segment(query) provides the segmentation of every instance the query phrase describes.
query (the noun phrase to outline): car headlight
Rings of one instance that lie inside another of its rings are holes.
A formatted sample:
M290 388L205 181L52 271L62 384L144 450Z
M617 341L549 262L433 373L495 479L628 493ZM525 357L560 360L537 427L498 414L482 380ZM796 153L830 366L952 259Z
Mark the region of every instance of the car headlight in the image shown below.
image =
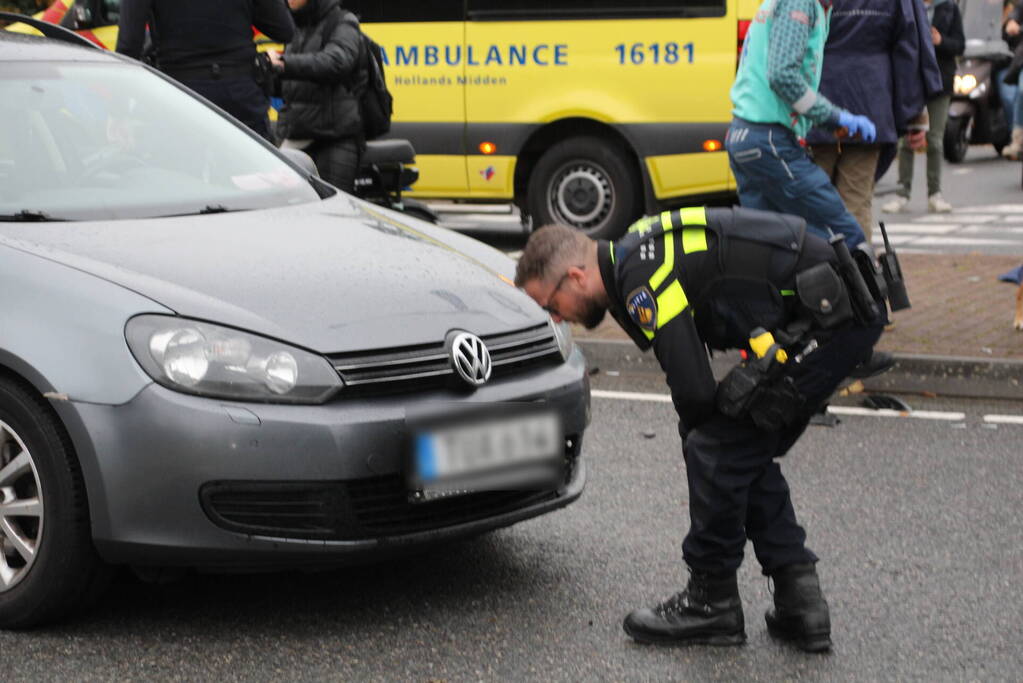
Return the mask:
M573 349L573 339L569 324L565 322L556 323L549 317L548 321L552 328L563 360L567 361Z
M213 324L164 315L140 315L128 321L125 332L129 348L146 373L161 385L186 393L234 400L291 403L322 403L344 385L326 358L261 336Z

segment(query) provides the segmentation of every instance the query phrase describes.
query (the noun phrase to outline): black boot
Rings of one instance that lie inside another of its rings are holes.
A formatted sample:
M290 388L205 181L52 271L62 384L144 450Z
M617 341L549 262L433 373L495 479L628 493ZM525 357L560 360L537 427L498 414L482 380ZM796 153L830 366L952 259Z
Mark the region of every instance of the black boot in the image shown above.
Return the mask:
M735 575L714 576L693 571L686 589L653 608L645 608L633 611L626 618L623 625L625 632L637 641L647 643L681 644L736 645L745 643L744 618Z
M774 582L774 608L767 611L765 616L769 633L774 637L792 641L801 649L808 652L822 652L831 649L829 609L821 591L814 563L788 565L770 575Z

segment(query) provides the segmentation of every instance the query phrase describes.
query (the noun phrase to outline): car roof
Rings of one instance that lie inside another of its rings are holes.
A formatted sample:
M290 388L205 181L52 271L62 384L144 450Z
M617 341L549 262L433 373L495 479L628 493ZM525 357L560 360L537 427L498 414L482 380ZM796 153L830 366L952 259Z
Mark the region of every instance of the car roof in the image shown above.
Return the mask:
M0 30L0 62L11 61L52 61L117 62L121 60L99 48L92 49L86 46L43 37Z

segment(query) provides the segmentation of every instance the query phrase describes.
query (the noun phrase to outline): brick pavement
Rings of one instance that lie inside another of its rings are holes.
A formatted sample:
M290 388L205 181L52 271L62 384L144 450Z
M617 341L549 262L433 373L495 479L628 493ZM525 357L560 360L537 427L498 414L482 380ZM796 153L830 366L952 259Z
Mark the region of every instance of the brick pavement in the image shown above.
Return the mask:
M882 336L879 348L901 354L973 358L988 360L1023 360L1023 332L1013 330L1012 325L1017 287L1011 284L998 281L997 276L1023 263L1022 255L970 254L899 254L913 307L895 315L895 325ZM597 329L590 331L577 327L574 331L578 338L628 340L609 316Z

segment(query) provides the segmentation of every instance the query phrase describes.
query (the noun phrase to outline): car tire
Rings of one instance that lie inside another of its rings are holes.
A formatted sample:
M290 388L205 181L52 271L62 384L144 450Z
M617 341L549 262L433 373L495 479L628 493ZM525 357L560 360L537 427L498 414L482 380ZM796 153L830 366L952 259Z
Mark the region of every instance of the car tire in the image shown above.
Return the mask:
M33 390L10 378L0 376L0 628L18 629L36 626L57 620L95 600L105 587L109 572L96 553L92 543L84 481L69 439L51 406ZM30 514L13 515L15 511Z
M610 239L620 236L641 211L641 184L638 175L629 160L629 156L622 147L597 137L575 137L557 143L541 156L531 174L528 184L527 206L534 226L539 227L551 223L559 223L579 229L591 238Z
M950 117L947 122L943 140L944 154L946 160L952 163L960 163L965 158L969 144L970 117Z

